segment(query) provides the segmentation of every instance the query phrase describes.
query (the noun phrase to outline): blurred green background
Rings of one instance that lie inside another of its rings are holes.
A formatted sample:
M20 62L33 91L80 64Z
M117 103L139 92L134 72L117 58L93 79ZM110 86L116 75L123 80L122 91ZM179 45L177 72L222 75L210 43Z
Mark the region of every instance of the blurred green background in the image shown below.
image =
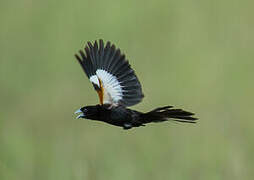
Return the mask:
M253 114L254 100L253 96L254 88L253 78L254 56L254 20L253 1L227 0L188 0L156 1L115 0L111 1L85 0L71 1L29 0L11 1L1 0L0 5L0 164L0 180L20 179L31 180L82 180L86 179L90 180L169 179L179 180L188 179L199 180L232 179L252 179L254 175L254 125ZM134 129L127 131L102 123L75 119L73 112L82 106L99 103L97 95L74 57L75 53L84 46L87 41L92 41L100 38L114 42L126 55L142 83L145 96L143 102L133 108L142 111L147 111L159 106L171 105L195 112L200 119L197 125L167 122Z

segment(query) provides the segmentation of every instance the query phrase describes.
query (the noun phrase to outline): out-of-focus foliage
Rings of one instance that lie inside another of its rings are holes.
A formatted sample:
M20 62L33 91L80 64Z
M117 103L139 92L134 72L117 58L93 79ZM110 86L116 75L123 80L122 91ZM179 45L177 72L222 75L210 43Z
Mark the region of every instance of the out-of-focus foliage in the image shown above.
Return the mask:
M197 0L149 1L119 0L110 1L88 0L70 1L64 0L60 1L42 0L44 1L22 0L18 1L0 1L0 154L0 180L20 179L31 180L55 180L86 180L171 179L178 180L253 179L254 158L253 154L254 146L254 121L253 117L254 97L253 69L254 65L254 21L253 0L211 0L205 1ZM145 97L142 103L133 108L143 111L147 111L158 106L174 105L196 113L200 120L197 125L169 123L151 124L147 126L126 131L103 123L84 120L75 120L73 112L81 106L98 103L97 95L73 56L89 40L93 41L100 38L114 42L126 55L142 83Z

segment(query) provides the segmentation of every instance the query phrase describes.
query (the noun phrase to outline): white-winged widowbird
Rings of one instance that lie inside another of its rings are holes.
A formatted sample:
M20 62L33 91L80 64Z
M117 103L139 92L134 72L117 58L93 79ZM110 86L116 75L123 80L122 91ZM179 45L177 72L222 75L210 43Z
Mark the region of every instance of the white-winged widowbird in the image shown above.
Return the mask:
M108 41L104 46L103 40L99 40L99 42L95 41L94 43L88 42L84 49L79 51L79 55L75 53L75 56L85 73L91 82L99 97L100 104L89 106L85 106L77 110L75 113L79 113L78 118L82 118L105 122L109 124L122 127L124 129L129 129L136 127L144 126L149 123L154 122L173 121L187 123L196 123L197 118L193 117L194 113L189 112L181 109L174 109L173 106L168 106L160 107L145 113L127 108L128 107L139 103L144 97L140 83L134 71L123 53Z

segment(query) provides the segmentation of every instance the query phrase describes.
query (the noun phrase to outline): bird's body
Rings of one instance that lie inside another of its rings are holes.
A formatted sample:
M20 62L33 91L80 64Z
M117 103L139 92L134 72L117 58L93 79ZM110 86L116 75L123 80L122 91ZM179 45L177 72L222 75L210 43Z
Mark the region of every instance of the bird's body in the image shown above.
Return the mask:
M128 129L135 127L143 126L148 123L155 122L160 122L170 120L181 122L195 123L196 118L192 117L193 113L188 112L181 109L172 109L172 106L167 106L155 109L149 112L145 113L140 112L126 108L140 102L144 96L142 92L141 85L136 75L123 54L121 54L120 50L116 48L107 41L106 47L101 39L98 44L96 40L93 46L89 41L85 49L86 54L82 51L80 51L80 55L75 55L81 66L96 90L99 96L100 104L93 106L85 106L75 112L81 114L76 118L83 118L105 122L113 125L123 127L124 129Z
M105 105L101 105L99 104L95 106L91 106L85 107L91 110L88 110L93 112L91 115L87 114L87 117L88 119L100 121L108 123L112 125L123 127L124 129L128 129L132 127L136 127L144 125L143 124L140 120L142 113L137 111L126 108L123 106L117 106L109 107L111 106L107 104Z
M193 115L194 114L184 111L180 109L172 109L171 110L172 106L167 106L155 109L155 110L145 113L140 112L135 110L132 110L123 106L117 106L109 107L112 105L107 104L103 105L97 104L99 105L91 106L87 106L77 111L86 114L86 118L88 119L100 121L108 123L112 125L123 127L125 129L129 129L133 127L145 126L145 124L153 122L158 122L167 121L169 117L174 118L179 118L173 121L182 122L194 123L195 118L189 116Z

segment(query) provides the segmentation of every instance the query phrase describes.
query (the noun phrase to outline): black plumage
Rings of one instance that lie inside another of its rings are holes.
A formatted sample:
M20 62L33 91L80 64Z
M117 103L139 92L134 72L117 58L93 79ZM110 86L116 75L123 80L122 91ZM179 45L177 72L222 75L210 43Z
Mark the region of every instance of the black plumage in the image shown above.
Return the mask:
M126 59L124 54L121 53L120 49L117 49L114 44L107 41L105 47L103 40L99 40L99 44L96 40L94 43L88 42L84 49L84 51L80 50L79 55L75 54L76 58L89 79L92 83L99 96L100 104L93 106L86 106L75 112L80 113L77 118L83 118L105 122L113 125L123 127L124 129L128 129L135 127L143 126L148 123L155 122L161 122L171 120L178 122L195 123L197 118L193 117L194 113L188 112L181 109L175 109L171 106L160 107L146 113L139 112L126 107L134 105L140 102L144 96L142 90L141 85L134 71Z

